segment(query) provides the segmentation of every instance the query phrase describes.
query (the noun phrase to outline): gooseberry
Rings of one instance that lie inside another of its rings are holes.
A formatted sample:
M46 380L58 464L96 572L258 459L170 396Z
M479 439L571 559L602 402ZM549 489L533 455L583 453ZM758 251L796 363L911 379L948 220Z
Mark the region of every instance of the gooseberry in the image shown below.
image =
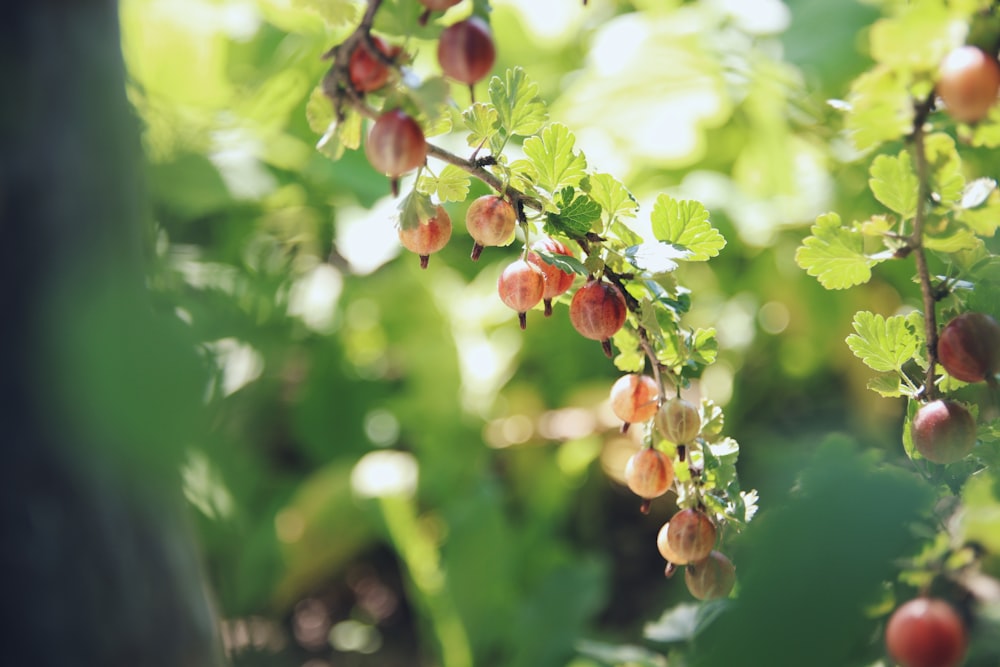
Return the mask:
M667 537L669 530L669 521L660 528L657 537L657 548L664 559L670 563L677 564L682 558L670 548Z
M677 565L701 561L708 557L714 547L716 538L716 529L714 524L706 514L695 509L688 508L678 512L670 519L667 535L667 543L670 551L674 553L678 560L674 561Z
M919 597L906 602L896 609L890 617L886 626L885 637L887 652L903 667L954 667L961 662L967 648L967 636L964 624L958 613L948 602L937 598Z
M543 297L545 317L552 316L552 299L566 292L571 287L575 277L574 273L565 271L543 260L537 253L544 252L550 255L557 255L572 256L572 252L562 243L554 239L546 238L534 242L531 246L531 250L528 254L528 260L542 271L545 277L545 289Z
M656 413L656 424L663 436L668 440L676 444L686 444L695 439L701 430L701 422L698 409L690 402L679 397L674 397L663 403Z
M705 560L689 563L685 569L685 581L689 591L696 599L703 600L727 597L735 584L735 568L727 556L713 549Z
M494 195L483 195L473 201L467 209L466 218L466 226L474 241L471 257L474 261L478 259L484 246L495 246L504 245L511 241L516 225L517 219L514 207L504 198Z
M423 132L415 120L403 111L396 109L385 112L376 119L368 136L365 151L369 161L378 172L394 179L422 165L426 161L427 147Z
M400 242L407 249L419 255L421 268L426 269L428 265L429 255L439 251L444 248L450 238L452 230L452 225L449 215L442 206L437 206L434 215L423 220L420 220L418 224L409 228L400 228L398 232Z
M626 483L635 494L647 501L665 494L669 489L674 479L674 469L670 458L660 451L652 447L643 447L629 458L626 464L624 475ZM644 502L643 511L649 506Z
M1000 369L1000 324L988 315L975 312L968 312L955 317L942 329L939 335L937 347L938 360L950 376L962 381L973 383L993 378Z
M939 399L923 405L916 413L911 424L912 441L916 450L927 459L935 463L946 464L960 460L970 453L976 443L976 423L970 412L962 404L952 401Z
M473 16L450 26L441 33L438 44L437 54L439 65L446 76L470 86L483 79L492 69L496 56L495 46L490 29L486 22L477 16Z
M373 53L366 42L362 41L350 55L349 64L349 75L351 83L357 91L364 93L376 90L384 86L388 81L390 74L390 67L381 59ZM372 35L372 40L379 52L387 59L393 59L401 53L401 48L397 46L391 46L381 38Z
M627 430L628 424L647 421L656 414L659 388L655 380L647 375L629 373L622 376L613 384L610 393L611 408L615 415L624 422L623 430Z
M523 259L518 259L507 266L501 274L498 280L498 292L503 303L517 312L521 329L526 329L526 311L531 309L541 301L544 288L544 276L538 268Z
M1000 91L1000 65L994 57L976 46L964 45L953 50L946 56L939 67L936 91L944 103L947 113L956 120L968 123L973 123L981 120L987 116Z
M569 310L570 320L575 329L584 337L601 341L606 356L611 357L610 339L623 325L626 319L627 307L624 297L615 285L599 280L592 279L578 289L572 299Z

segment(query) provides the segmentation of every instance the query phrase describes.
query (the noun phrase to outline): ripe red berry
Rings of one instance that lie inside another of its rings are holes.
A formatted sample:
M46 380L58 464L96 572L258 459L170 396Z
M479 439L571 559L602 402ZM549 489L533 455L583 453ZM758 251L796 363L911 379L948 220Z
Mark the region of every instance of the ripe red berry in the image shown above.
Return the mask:
M645 422L650 419L656 414L659 389L655 380L650 376L638 374L626 374L618 379L613 385L610 392L611 408L615 415L624 422L625 426L631 423Z
M445 29L439 37L437 54L439 65L446 76L465 84L472 85L484 78L492 69L496 56L494 43L489 26L481 18L474 16L466 20L454 24Z
M427 268L430 255L443 249L449 240L452 232L452 224L449 216L442 206L438 206L433 216L419 222L416 226L406 229L400 228L398 233L401 244L410 251L419 255L421 268Z
M961 662L967 648L967 635L963 621L955 609L942 599L919 597L906 602L894 611L886 625L885 638L888 653L903 667L955 667Z
M356 90L363 93L377 90L386 84L390 75L390 67L386 64L372 52L363 40L350 55L349 64L349 74L351 82ZM401 48L397 46L391 46L381 38L373 36L372 39L379 51L388 59L393 59L401 53Z
M570 320L575 329L584 337L601 341L606 355L611 356L610 338L622 327L626 319L627 307L624 297L616 286L600 280L591 280L579 288L574 295L569 308Z
M413 118L399 109L384 112L374 123L369 134L365 149L369 161L377 171L394 179L422 165L426 161L427 147L423 131Z
M698 409L693 404L686 400L675 396L662 404L656 414L656 423L662 435L668 440L676 444L685 444L694 440L700 432L701 422Z
M940 332L937 347L938 360L950 376L962 381L973 383L993 378L1000 370L1000 325L991 316L980 313L970 312L959 315L951 320Z
M969 123L980 121L987 116L1000 91L1000 66L995 57L974 46L965 45L957 48L949 53L939 67L936 91L944 103L947 113L956 120Z
M976 442L976 423L970 412L963 406L957 402L945 400L935 400L923 406L918 410L911 423L911 433L914 446L919 453L932 462L943 464L952 463L961 459L971 452Z
M572 252L562 243L550 238L545 238L534 242L528 255L528 261L538 267L545 276L545 290L543 295L545 316L550 316L552 312L551 303L552 299L568 291L574 281L575 273L566 272L555 266L544 261L536 252L540 251L553 255L557 254L567 256L572 256Z
M688 564L685 571L685 581L689 591L696 599L703 600L722 598L728 596L735 584L735 569L728 557L721 553L713 550L705 560Z
M475 243L471 255L473 260L477 261L484 246L495 246L504 245L512 239L517 220L516 213L513 206L506 200L496 195L484 195L473 201L467 209L466 218L466 226Z
M669 521L660 528L657 537L657 548L664 559L670 563L675 564L681 562L682 558L670 548L668 540L669 526Z
M708 557L714 547L716 538L716 528L710 518L704 513L694 509L684 509L675 514L669 522L669 527L667 533L667 542L670 551L674 553L678 560L674 561L677 565L701 561Z
M519 259L506 267L498 279L498 292L505 305L517 311L521 329L526 329L526 311L531 309L541 301L544 288L544 276L538 268L523 259Z
M674 469L670 458L657 449L650 447L644 447L630 457L626 464L624 476L628 487L637 495L647 500L661 496L668 491L674 479Z

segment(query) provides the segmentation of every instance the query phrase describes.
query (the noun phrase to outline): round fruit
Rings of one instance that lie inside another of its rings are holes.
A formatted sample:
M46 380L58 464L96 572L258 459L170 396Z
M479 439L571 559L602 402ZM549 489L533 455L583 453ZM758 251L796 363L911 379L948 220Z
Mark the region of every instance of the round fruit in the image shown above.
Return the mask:
M630 489L637 495L645 499L651 499L661 496L669 490L674 478L674 469L669 457L653 447L644 447L629 458L625 468L625 480Z
M684 509L675 514L669 522L669 528L667 534L667 543L670 551L674 553L678 560L674 561L677 565L701 561L707 558L715 545L716 535L716 528L707 515L694 509Z
M442 206L438 206L433 216L419 222L416 226L406 229L400 228L398 233L401 244L410 251L419 255L421 268L427 268L429 255L439 251L444 248L451 236L452 228L450 217Z
M350 55L349 64L349 74L351 82L356 90L363 93L377 90L386 84L390 75L390 67L373 53L363 40ZM381 38L373 36L372 39L376 47L385 58L392 59L401 54L401 48L397 46L391 46Z
M568 291L574 280L575 274L566 272L555 266L544 261L537 253L542 252L554 255L572 256L572 252L562 243L550 238L545 238L534 242L528 255L528 260L542 271L545 277L545 290L543 295L545 316L550 316L552 312L551 303L552 299Z
M625 423L635 423L644 422L652 418L657 413L657 402L659 391L656 381L650 376L638 374L626 374L618 379L613 385L610 392L611 408L615 415Z
M466 20L454 24L445 29L440 36L437 53L439 64L445 75L457 81L471 85L483 79L492 68L496 58L494 42L488 25L481 18L474 16Z
M964 382L976 383L991 378L1000 370L1000 324L990 316L980 313L970 312L959 315L951 320L940 332L937 347L938 359L949 375Z
M541 301L544 288L544 276L538 268L523 259L519 259L506 267L498 279L498 293L504 304L517 312L521 329L526 329L526 311L531 309Z
M657 546L660 553L664 559L670 563L676 563L681 559L670 547L667 538L669 530L669 522L666 522L661 528L657 536Z
M936 91L943 101L947 112L956 120L968 123L973 123L981 120L987 116L1000 91L1000 65L995 58L978 47L966 45L956 48L947 55L939 67Z
M472 259L477 261L484 246L494 246L505 245L512 239L517 220L515 209L507 200L495 195L484 195L473 201L467 209L466 218L466 226L475 243L472 252Z
M376 170L391 178L396 178L422 165L426 161L427 147L423 132L414 119L399 109L385 112L374 123L369 134L365 149L369 161Z
M735 584L735 569L731 562L724 554L713 550L705 560L688 564L685 571L685 581L690 592L696 599L705 600L727 597Z
M668 440L676 444L685 444L694 440L700 432L701 426L699 411L692 403L679 397L675 397L663 403L656 414L656 423L663 436Z
M970 412L963 406L957 402L939 399L924 405L918 410L912 421L911 428L912 440L917 451L930 461L942 464L952 463L961 459L971 452L976 442L976 423Z
M903 667L954 667L961 662L967 648L967 634L961 618L950 604L940 599L920 597L904 603L893 612L886 626L885 639L888 652Z
M591 280L579 288L574 295L569 308L570 320L575 329L584 337L601 341L606 355L611 356L610 338L622 327L626 319L627 307L624 297L616 286L599 280Z

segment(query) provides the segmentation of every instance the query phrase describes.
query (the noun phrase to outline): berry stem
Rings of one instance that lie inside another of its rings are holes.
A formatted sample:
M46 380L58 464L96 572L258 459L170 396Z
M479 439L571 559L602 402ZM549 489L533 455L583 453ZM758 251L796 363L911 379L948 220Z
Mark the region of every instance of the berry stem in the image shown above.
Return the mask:
M913 250L923 301L926 346L928 362L924 385L924 396L926 400L934 400L938 394L935 381L936 375L938 330L936 316L936 291L932 283L925 250L922 242L926 217L926 206L930 196L930 186L928 176L928 167L925 148L925 121L933 106L934 100L933 94L915 107L914 129L911 138L913 145L914 162L918 183L918 203L914 218L912 233L908 244Z

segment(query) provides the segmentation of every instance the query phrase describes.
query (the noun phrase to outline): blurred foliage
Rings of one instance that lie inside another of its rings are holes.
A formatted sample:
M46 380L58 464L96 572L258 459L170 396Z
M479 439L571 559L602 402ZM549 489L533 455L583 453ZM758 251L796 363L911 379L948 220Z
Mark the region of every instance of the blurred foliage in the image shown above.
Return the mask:
M195 353L159 355L153 321L141 352L110 338L123 363L170 364L190 369L183 386L162 388L162 414L131 416L121 428L144 428L158 438L188 437L181 467L234 665L547 665L665 664L655 631L641 648L643 624L690 598L678 581L665 580L653 539L671 510L658 502L646 518L619 480L621 466L636 443L618 433L605 401L616 372L592 342L575 335L562 309L522 333L495 294L495 280L514 246L467 261L472 243L459 221L450 244L421 272L414 256L399 253L389 186L357 150L332 163L319 150L306 108L328 65L320 56L347 35L360 14L357 2L338 0L121 0L121 17L131 99L141 119L151 206L149 283L160 309L156 326L178 331ZM766 664L862 664L880 657L869 641L877 622L861 611L875 602L893 559L914 552L907 529L928 502L911 477L882 471L881 460L906 460L898 432L903 404L867 394L868 372L844 343L858 310L890 314L915 303L907 271L886 265L863 290L828 292L794 264L794 253L815 217L829 209L862 220L878 208L828 97L839 97L870 62L861 38L878 14L872 3L762 0L646 1L497 0L490 18L498 41L497 72L519 65L537 83L552 120L568 124L596 167L627 182L646 212L661 193L703 201L729 243L712 263L682 268L693 290L689 326L717 328L720 356L694 390L727 408L726 431L740 438L743 487L761 489L762 519L737 546L735 561L746 600L687 613L672 664L740 664L738 651L789 651ZM432 31L415 30L413 1L386 2L375 28L393 34L410 27L414 72L434 74ZM996 486L984 482L966 492L982 509L965 527L983 540ZM831 432L850 433L870 455L842 442L816 450ZM446 203L453 221L464 220L464 202ZM808 639L827 646L819 657L798 644ZM776 614L796 628L772 636ZM828 605L820 617L804 613L822 600ZM466 202L487 190L474 182ZM442 19L470 10L466 0ZM178 425L163 416L205 421ZM837 637L813 634L824 623Z

